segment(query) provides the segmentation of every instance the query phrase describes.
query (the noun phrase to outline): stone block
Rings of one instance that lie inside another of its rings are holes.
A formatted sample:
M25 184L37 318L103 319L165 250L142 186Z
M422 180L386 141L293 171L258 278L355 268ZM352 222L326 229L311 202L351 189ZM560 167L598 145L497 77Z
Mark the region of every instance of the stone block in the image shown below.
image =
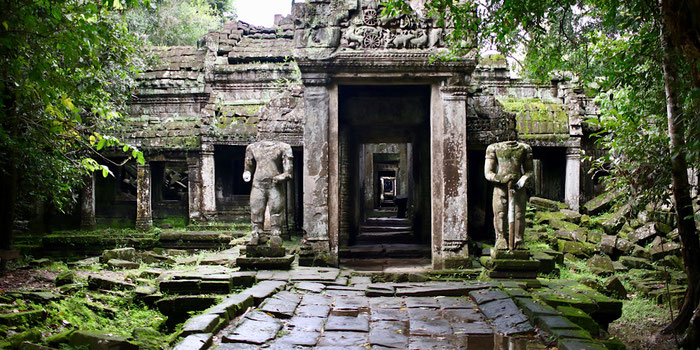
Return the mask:
M110 350L114 349L127 350L139 350L138 346L130 342L124 337L96 331L76 331L71 335L69 344L74 347L85 346L92 350Z
M32 310L28 311L9 313L4 313L0 314L0 325L3 325L12 327L25 325L26 326L31 326L36 325L42 322L46 319L46 312L43 310Z
M566 338L560 338L558 344L560 350L608 350L605 346L598 342L593 340L580 339Z
M630 204L625 204L614 212L609 218L602 223L602 227L607 234L616 234L622 227L625 223L628 216L631 214L632 208Z
M225 315L229 320L234 318L244 312L249 308L254 306L254 298L250 295L239 294L235 294L225 298L218 304L207 310L207 313L213 313L221 315Z
M612 207L613 201L616 195L611 192L608 192L598 196L587 202L582 206L582 211L586 214L593 216L598 215L608 210Z
M240 257L236 259L236 265L242 269L240 270L287 270L291 269L291 265L294 260L294 255L288 255L283 257Z
M659 234L654 223L648 223L636 229L628 234L628 238L632 243L640 245L645 245L651 241Z
M600 328L596 322L586 313L579 309L573 307L565 306L560 306L556 308L568 319L582 328L588 333L589 333L588 338L590 338L590 335L597 336L600 332Z
M223 336L222 342L227 343L238 343L259 344L263 344L276 337L277 333L282 328L282 324L274 319L270 320L254 320L246 318L236 327L234 331Z
M231 291L231 285L230 281L215 281L205 280L200 282L199 289L201 293L207 294L211 293L212 294L229 294Z
M533 253L533 259L539 261L539 267L538 272L541 273L548 274L554 271L556 267L555 262L555 258L552 256L543 252L538 252Z
M567 209L561 209L560 211L565 217L564 221L568 221L576 224L580 224L582 215L578 212L573 210Z
M515 298L514 300L519 306L523 313L529 317L530 319L534 319L540 316L553 316L560 315L560 312L556 310L552 307L546 304L541 303L534 300L530 298Z
M186 315L191 311L203 311L210 307L215 303L216 303L217 297L200 295L201 296L179 296L164 298L160 300L156 303L158 310L166 316L177 315Z
M123 281L115 279L97 275L90 275L88 278L88 289L93 290L97 290L101 289L108 290L132 290L136 288L136 285Z
M681 251L681 247L678 243L672 242L666 242L666 243L654 245L648 250L654 260L659 260L667 256L676 255L680 255Z
M135 261L136 257L136 250L133 248L119 248L117 249L105 250L100 258L101 263L105 263L112 259L117 259L131 261Z
M76 275L74 271L64 271L58 274L54 280L54 285L57 287L74 283Z
M256 278L255 279L256 273L252 271L240 271L231 273L230 278L231 276L231 282L233 287L249 287L255 284Z
M214 331L220 320L220 315L216 314L209 313L196 316L189 319L183 326L182 330L182 334L186 336L187 335L199 333L211 333Z
M641 258L628 256L622 256L619 260L622 264L629 268L654 269L653 268L653 267L648 259Z
M284 257L286 254L286 248L282 247L283 246L275 247L264 245L246 245L246 257Z
M301 300L300 296L296 294L284 291L281 291L272 297L266 299L260 307L261 311L274 315L280 318L291 318L294 314L294 312Z
M491 263L494 270L503 271L514 271L525 272L538 271L540 267L538 260L527 260L505 259L493 259Z
M280 290L286 286L286 281L266 280L268 281L263 281L239 294L248 295L253 296L255 305L259 305L262 301Z
M615 273L614 269L613 262L608 256L604 255L597 255L588 259L586 265L591 269L594 274L601 275L610 275Z
M584 243L565 240L558 240L558 248L561 253L567 254L571 254L578 257L585 258L589 257L593 252L593 248L591 245Z
M113 268L128 269L134 269L139 268L140 264L138 263L126 260L118 259L111 259L107 261L107 265Z
M532 196L534 197L530 197L529 202L530 205L540 210L549 211L558 211L563 208L568 207L563 203L548 199L539 197Z
M549 333L553 333L552 331L555 329L580 329L580 327L571 321L567 318L563 316L540 316L536 318L536 322L537 326L543 330Z
M212 342L213 335L209 333L201 333L199 334L191 334L185 337L183 340L176 344L173 350L201 350L209 348Z
M505 250L501 250L491 249L491 259L499 259L522 260L529 260L532 255L530 251L525 249L521 250L511 250L513 251Z
M159 284L159 288L161 293L172 294L200 294L200 285L201 281L198 279L178 279L176 280L171 280L161 281Z
M604 290L608 296L618 299L627 299L627 291L626 289L617 276L612 276L606 280L604 286L603 285Z

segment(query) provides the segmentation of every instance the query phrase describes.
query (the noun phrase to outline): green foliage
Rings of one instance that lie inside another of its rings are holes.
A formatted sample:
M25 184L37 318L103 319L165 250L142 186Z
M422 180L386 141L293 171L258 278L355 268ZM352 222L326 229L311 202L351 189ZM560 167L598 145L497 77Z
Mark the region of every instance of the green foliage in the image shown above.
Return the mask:
M223 0L189 0L185 1L177 0L163 0L152 2L150 7L132 8L124 14L128 22L130 31L143 35L148 43L155 45L170 46L187 45L195 45L200 37L209 31L218 29L223 22L224 13L233 9L229 1Z
M68 210L76 198L73 190L89 171L100 170L104 173L105 169L93 159L101 148L118 145L133 156L142 159L141 153L136 149L107 136L101 136L117 126L134 83L133 77L143 65L140 43L129 33L125 24L112 6L123 6L118 2L80 2L64 0L49 2L37 0L20 2L4 2L0 7L4 19L0 31L0 64L3 68L0 104L0 168L2 177L16 183L4 183L19 190L18 196L25 203L37 198L51 201L54 207L62 211Z

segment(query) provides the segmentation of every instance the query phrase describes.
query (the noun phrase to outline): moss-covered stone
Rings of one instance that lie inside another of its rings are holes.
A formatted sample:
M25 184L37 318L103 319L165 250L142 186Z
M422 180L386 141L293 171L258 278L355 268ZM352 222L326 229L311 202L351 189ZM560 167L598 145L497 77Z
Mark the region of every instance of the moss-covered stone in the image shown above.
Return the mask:
M29 311L17 312L0 314L0 325L15 326L30 326L35 325L43 321L46 317L46 312L42 310L31 310Z
M582 328L589 333L594 336L598 336L600 332L600 328L596 322L587 314L580 309L568 306L560 306L556 308L568 319Z
M54 280L54 282L55 286L59 287L65 285L74 283L76 275L74 271L68 270L69 271L64 271L58 274Z

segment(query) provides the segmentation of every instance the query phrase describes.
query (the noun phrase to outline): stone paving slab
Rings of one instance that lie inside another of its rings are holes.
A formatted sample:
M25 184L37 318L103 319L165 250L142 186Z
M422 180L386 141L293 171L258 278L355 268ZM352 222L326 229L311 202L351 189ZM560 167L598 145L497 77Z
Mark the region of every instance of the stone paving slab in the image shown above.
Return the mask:
M375 322L378 321L406 321L409 319L408 312L404 309L389 309L375 308L371 308L371 321Z
M323 331L323 326L326 320L324 318L295 316L288 321L285 326L285 329L291 331L319 332Z
M326 332L331 331L369 332L369 319L366 314L360 314L355 317L351 316L346 316L330 315L327 320L324 329Z
M290 318L293 316L294 312L301 300L301 296L297 294L286 291L281 291L264 301L260 307L260 310L282 318Z
M282 327L282 323L278 321L264 321L254 320L246 318L242 323L238 325L234 331L224 336L222 342L233 343L263 344L266 342L276 337L277 333Z
M331 297L323 295L308 294L304 294L302 298L300 305L320 305L329 306L331 305L333 300Z
M307 291L311 292L318 293L322 292L326 287L324 284L316 282L300 282L295 284L295 288L302 291Z
M330 282L334 281L338 278L340 271L339 269L331 268L307 268L301 267L292 271L290 275L290 280L295 282L300 281L319 281Z
M471 301L465 298L447 297L437 297L437 301L439 305L442 309L473 309L475 306Z
M264 299L275 293L280 290L286 286L286 281L281 281L270 280L268 281L262 281L250 288L243 293L253 296L256 305L260 304Z
M200 333L211 333L218 324L219 320L219 315L215 314L203 314L191 318L185 323L182 330L182 334L185 335Z
M477 304L481 305L481 304L495 300L508 298L508 295L502 291L497 289L484 289L482 290L478 290L470 292L469 295Z
M408 338L405 334L397 333L392 331L380 330L372 330L369 334L369 339L370 345L375 346L381 346L389 348L395 348L402 349L406 348L408 342Z
M406 297L404 299L408 308L439 308L440 306L436 298L432 297Z
M307 304L305 305L299 305L296 310L295 315L303 317L320 317L324 318L329 316L330 310L330 306L320 305Z
M174 347L173 350L196 350L205 349L209 347L211 343L212 339L212 334L208 333L206 334L192 334L187 336Z
M410 324L409 331L411 336L445 336L454 333L450 324L447 320L441 319L437 319L411 319Z
M369 334L366 332L347 332L343 331L339 332L333 331L328 331L323 333L318 342L318 346L331 346L336 347L340 346L344 349L350 347L365 347L369 345Z

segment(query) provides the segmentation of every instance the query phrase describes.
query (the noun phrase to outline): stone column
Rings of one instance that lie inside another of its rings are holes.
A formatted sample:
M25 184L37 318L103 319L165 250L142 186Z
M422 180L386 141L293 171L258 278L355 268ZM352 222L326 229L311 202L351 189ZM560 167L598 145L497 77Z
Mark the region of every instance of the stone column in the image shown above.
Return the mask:
M303 192L303 222L305 233L305 241L308 247L314 254L314 264L324 260L333 265L337 264L337 257L331 256L329 241L329 106L329 78L322 74L307 74L302 77L305 88L304 93L306 121L304 127Z
M190 221L199 221L203 220L203 217L201 209L202 199L202 185L200 167L201 169L201 164L199 155L191 155L187 157L188 167L188 216Z
M579 211L580 201L580 192L581 170L581 156L580 149L576 147L567 148L566 155L565 184L565 203L573 210Z
M149 230L152 226L151 193L151 171L149 162L143 165L139 164L137 166L137 203L136 224L136 228L142 230Z
M399 146L399 152L400 156L399 167L397 177L397 195L407 195L408 191L408 174L409 170L408 163L408 143L400 143Z
M432 138L431 142L432 192L433 268L449 268L465 266L469 263L467 240L467 144L466 111L467 92L465 87L457 86L446 86L440 87L438 92L434 85L431 100L431 116Z
M80 196L81 200L81 229L92 230L96 228L95 199L95 182L94 173L86 178L86 185L82 188Z
M201 177L201 213L204 220L213 221L216 217L216 204L215 179L214 146L210 144L202 144L200 175Z

